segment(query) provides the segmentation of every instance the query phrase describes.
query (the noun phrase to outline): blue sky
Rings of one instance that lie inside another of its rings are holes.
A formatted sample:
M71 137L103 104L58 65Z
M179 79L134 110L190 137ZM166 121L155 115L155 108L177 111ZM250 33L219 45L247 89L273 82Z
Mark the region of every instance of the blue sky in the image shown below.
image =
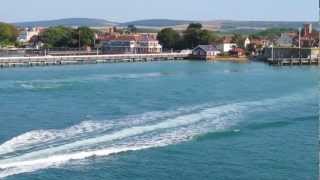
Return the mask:
M115 21L123 22L133 20L157 18L196 20L214 20L218 19L241 20L264 20L309 21L314 21L318 19L318 0L228 0L4 0L1 2L0 15L0 21L12 22L23 21L41 20L76 17L100 18Z

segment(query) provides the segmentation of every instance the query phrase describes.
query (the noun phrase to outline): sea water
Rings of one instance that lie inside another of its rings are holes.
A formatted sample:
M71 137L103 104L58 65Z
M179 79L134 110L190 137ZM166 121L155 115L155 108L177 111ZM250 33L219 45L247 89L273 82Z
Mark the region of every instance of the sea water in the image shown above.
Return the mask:
M58 66L6 69L0 69L0 179L81 179L116 179L120 180L145 179L161 180L166 179L188 180L209 179L225 180L230 179L247 180L251 179L272 180L313 180L318 178L318 93L319 67L313 66L279 67L258 63L245 63L189 61L170 62L130 63Z

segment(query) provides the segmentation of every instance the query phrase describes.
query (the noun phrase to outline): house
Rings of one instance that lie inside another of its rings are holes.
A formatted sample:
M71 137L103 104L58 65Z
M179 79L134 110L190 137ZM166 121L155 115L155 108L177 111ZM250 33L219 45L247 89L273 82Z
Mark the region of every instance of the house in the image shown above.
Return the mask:
M237 44L232 42L232 38L230 37L224 37L222 41L222 44L221 42L218 46L217 44L217 49L222 52L225 53L227 53L235 47L237 47Z
M160 53L162 52L162 47L159 43L159 42L153 35L143 34L136 34L126 35L114 34L116 35L111 35L101 36L97 39L101 42L101 46L104 53L109 54L133 54L137 53L141 54Z
M20 33L17 39L18 41L22 43L26 43L30 41L32 37L37 36L40 34L41 30L41 28L27 28L22 31Z
M213 45L199 45L193 49L192 52L192 57L194 58L207 60L214 59L217 55L221 53L221 51L220 51Z
M162 46L157 39L157 37L153 34L140 34L139 38L136 40L138 45L137 52L140 53L161 53L162 51Z
M301 46L304 47L318 47L319 43L319 32L313 29L312 24L305 24L301 35Z
M247 37L244 42L244 47L247 48L251 43L250 39L248 38L250 37Z
M235 47L233 48L229 51L229 55L235 57L241 57L245 56L246 51L244 49Z
M256 39L252 39L250 40L252 45L253 43L256 47L257 48L264 48L270 46L268 45L272 45L271 44L270 40L261 38L254 38Z
M281 35L279 39L277 40L277 44L281 47L292 47L294 44L294 39L299 35L295 32L284 32L286 33L281 33Z

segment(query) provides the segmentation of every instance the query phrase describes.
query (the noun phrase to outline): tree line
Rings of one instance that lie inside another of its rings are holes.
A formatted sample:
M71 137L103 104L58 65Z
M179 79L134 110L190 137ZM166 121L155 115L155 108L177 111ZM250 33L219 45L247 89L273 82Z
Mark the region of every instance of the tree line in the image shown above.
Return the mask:
M58 26L56 27L51 27L42 32L37 36L32 37L31 42L33 43L40 42L44 43L45 48L73 48L81 46L81 47L88 46L93 46L95 39L95 31L87 27L80 27L76 29L62 26ZM23 46L17 42L17 38L19 35L19 29L13 25L5 23L0 23L0 47L13 46ZM80 44L78 43L80 39Z
M43 32L37 37L36 41L39 41L43 43L45 48L72 48L88 46L92 46L94 45L95 37L95 32L91 29L87 27L83 27L75 28L77 29L62 26L58 26L56 27L52 27L47 29Z
M0 23L0 47L4 46L15 45L16 45L16 40L18 36L19 32L17 28L14 26L10 24L4 23Z
M186 30L181 33L171 28L167 28L163 29L159 32L157 37L159 41L163 46L164 49L169 50L174 49L172 50L190 49L200 44L209 44L217 40L217 37L214 32L208 30L202 29L202 25L199 23L190 23Z

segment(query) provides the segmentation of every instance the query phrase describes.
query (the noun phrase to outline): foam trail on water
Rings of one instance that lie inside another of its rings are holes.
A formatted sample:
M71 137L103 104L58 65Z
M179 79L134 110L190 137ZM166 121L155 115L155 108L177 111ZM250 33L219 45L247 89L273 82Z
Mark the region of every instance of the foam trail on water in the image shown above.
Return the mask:
M61 130L37 130L28 132L19 136L15 137L0 145L0 155L3 154L7 154L16 151L25 150L34 146L32 145L38 145L36 144L50 142L58 140L65 140L69 138L70 137L80 136L83 134L85 134L93 132L103 131L113 127L113 126L112 122L103 122L86 121L77 125Z
M155 111L153 112L149 112L139 115L135 115L120 119L100 121L85 121L81 123L62 130L36 130L28 132L13 138L0 145L0 155L5 154L11 153L16 151L27 150L34 147L38 145L46 145L46 143L60 141L65 141L80 136L87 135L94 132L94 133L101 132L112 129L119 129L127 127L136 126L140 124L151 123L157 121L189 112L205 106L203 105L201 106L197 106L185 108L180 108L174 111L160 112Z
M16 88L20 88L28 90L41 90L58 89L62 87L68 86L72 86L73 83L86 83L94 81L100 81L119 80L124 79L122 80L131 79L144 79L165 76L170 75L166 73L156 72L152 72L150 73L142 73L120 74L97 74L88 76L70 77L61 78L53 79L39 79L25 80L19 81L5 80L0 82L0 89Z
M271 107L277 109L299 103L307 98L297 95L274 99L266 99L261 101L243 102L235 103L224 105L202 105L191 108L190 107L177 109L176 111L161 112L155 113L148 113L127 118L110 121L99 122L99 126L82 123L77 127L85 127L90 126L95 127L85 130L81 130L73 134L69 134L75 126L62 130L47 130L38 131L38 137L32 142L21 144L22 140L28 138L28 133L12 139L0 145L0 154L7 155L0 159L0 178L6 177L11 175L35 171L42 169L59 166L74 160L79 160L95 156L107 156L113 154L124 152L164 146L185 141L195 136L205 133L224 130L234 126L242 119L246 113L261 111L269 111L267 107ZM45 138L48 133L54 137L49 140L55 142L53 145L48 145L48 140ZM102 124L106 128L99 128ZM40 146L34 150L34 146ZM8 147L15 147L8 150Z

